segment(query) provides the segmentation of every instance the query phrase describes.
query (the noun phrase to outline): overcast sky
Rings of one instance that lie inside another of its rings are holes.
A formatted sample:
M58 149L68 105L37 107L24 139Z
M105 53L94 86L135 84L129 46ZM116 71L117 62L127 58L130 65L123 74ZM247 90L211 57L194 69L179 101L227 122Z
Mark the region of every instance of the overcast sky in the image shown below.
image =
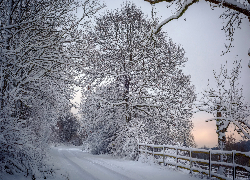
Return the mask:
M223 20L218 18L224 10L220 8L216 8L212 10L207 2L203 0L196 4L192 5L180 19L172 21L163 27L163 31L167 32L169 37L173 39L173 42L181 45L185 49L188 61L183 69L184 73L191 75L191 80L196 88L196 93L201 93L207 86L209 78L210 82L210 86L214 86L213 70L219 71L221 64L225 64L228 60L228 67L231 68L234 60L242 60L242 70L240 84L243 85L243 93L247 102L250 102L250 68L248 68L248 64L250 57L247 53L250 46L250 23L247 18L243 20L242 29L237 29L234 36L234 43L233 41L234 48L232 48L230 53L222 56L222 51L226 50L224 44L227 43L225 33L221 30L223 26ZM210 122L206 123L205 120L212 117L203 112L195 114L193 118L194 126L194 131L193 131L198 147L205 145L212 147L217 144L217 135L215 132L216 127L214 122ZM156 16L162 20L172 15L176 11L166 8L167 2L155 4L155 7ZM132 0L136 5L141 8L144 13L151 17L152 6L148 3L141 0ZM102 12L108 9L113 9L120 8L124 0L102 0L107 6ZM202 96L198 95L198 99Z

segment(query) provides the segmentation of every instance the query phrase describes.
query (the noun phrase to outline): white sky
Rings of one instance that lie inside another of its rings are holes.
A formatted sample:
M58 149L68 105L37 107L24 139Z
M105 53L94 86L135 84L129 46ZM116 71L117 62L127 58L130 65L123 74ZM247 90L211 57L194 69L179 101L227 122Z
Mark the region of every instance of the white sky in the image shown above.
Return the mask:
M222 51L226 50L224 44L227 43L225 33L221 30L223 26L223 20L218 18L224 10L220 8L211 9L208 3L203 0L190 7L180 19L172 21L163 27L163 31L167 32L170 38L172 38L174 42L181 45L186 52L186 57L189 59L186 65L183 69L184 73L191 75L191 80L196 88L196 93L200 93L207 87L208 79L210 80L210 85L214 87L213 80L214 82L213 70L219 71L220 66L228 61L229 70L234 60L242 60L242 66L243 66L241 75L240 84L243 85L243 93L247 102L250 102L250 68L248 68L248 63L250 59L247 53L250 46L250 23L248 19L244 19L242 25L242 29L237 29L234 36L234 43L233 41L234 48L232 48L230 53L222 56ZM206 123L205 120L212 117L203 112L195 114L193 118L194 126L194 131L193 131L197 145L200 147L204 145L211 147L215 146L217 143L217 135L215 132L216 127L214 122L210 122ZM157 12L156 16L162 20L172 15L176 11L166 8L167 2L155 4L155 12ZM152 6L148 3L141 0L132 0L136 5L141 8L144 13L151 17ZM107 6L102 12L108 9L113 9L120 8L123 1L125 0L101 0L99 1L104 2Z

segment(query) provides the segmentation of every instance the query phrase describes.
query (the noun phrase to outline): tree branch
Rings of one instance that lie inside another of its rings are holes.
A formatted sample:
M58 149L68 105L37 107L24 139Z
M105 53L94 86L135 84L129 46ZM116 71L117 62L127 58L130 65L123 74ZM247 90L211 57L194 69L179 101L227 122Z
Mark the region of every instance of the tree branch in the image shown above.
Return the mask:
M233 1L228 0L222 1L224 0L206 0L206 1L216 4L222 4L223 6L236 11L241 13L249 17L250 17L250 5L246 6L245 6L242 4L236 1L232 0Z
M163 26L174 19L178 19L180 17L185 13L188 8L188 7L197 2L199 1L197 0L187 0L180 10L174 15L171 16L163 21L157 26L153 32L153 33L157 34L160 31L162 27ZM170 2L172 1L168 1L167 0L165 1Z
M245 15L249 18L249 22L250 20L250 5L246 6L234 0L205 0L207 1L216 4L222 4L222 6L223 6L241 13ZM160 23L153 32L156 33L157 33L161 30L162 26L163 26L169 22L174 19L177 19L183 15L190 5L191 5L199 1L197 0L187 0L185 4L183 4L181 9L177 12L177 14L171 16ZM162 2L173 2L176 0L143 0L149 2L150 4L154 4Z

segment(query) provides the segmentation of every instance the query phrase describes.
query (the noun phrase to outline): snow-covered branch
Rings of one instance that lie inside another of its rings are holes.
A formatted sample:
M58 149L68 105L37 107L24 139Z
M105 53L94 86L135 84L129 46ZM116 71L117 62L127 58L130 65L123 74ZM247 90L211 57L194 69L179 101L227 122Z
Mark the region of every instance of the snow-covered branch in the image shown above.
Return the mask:
M156 27L153 31L154 34L155 32L155 34L159 32L164 25L175 19L177 19L181 17L186 11L188 8L188 7L197 2L197 0L185 0L185 1L180 9L180 10L177 11L176 14L175 14L164 20L159 24Z
M223 6L236 11L241 13L249 17L250 15L250 4L249 2L247 6L247 4L243 4L235 0L205 0L207 1L215 4L219 4L223 5ZM170 2L172 3L176 1L177 0L143 0L149 2L150 4L154 4L162 2ZM181 10L177 11L179 12L183 11ZM185 6L186 3L182 4Z

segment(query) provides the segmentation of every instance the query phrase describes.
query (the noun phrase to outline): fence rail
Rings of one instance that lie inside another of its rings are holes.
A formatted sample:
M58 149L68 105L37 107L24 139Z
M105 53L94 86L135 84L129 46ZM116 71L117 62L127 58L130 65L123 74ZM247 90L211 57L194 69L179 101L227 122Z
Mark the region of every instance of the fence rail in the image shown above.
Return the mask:
M158 145L139 143L138 145L138 149L140 153L144 153L147 157L150 153L159 163L163 163L165 165L171 165L177 168L183 168L189 170L191 173L196 172L207 174L209 178L214 177L221 179L230 180L234 180L241 177L242 178L250 179L250 152L231 151L209 150L202 149L181 147L168 145ZM238 157L244 157L248 158L248 165L242 165L237 163L236 161ZM200 156L196 154L205 154L207 158L200 158L194 157L195 153L197 157ZM219 159L219 161L213 160L215 156ZM226 162L230 160L232 162ZM220 170L223 169L223 171Z

